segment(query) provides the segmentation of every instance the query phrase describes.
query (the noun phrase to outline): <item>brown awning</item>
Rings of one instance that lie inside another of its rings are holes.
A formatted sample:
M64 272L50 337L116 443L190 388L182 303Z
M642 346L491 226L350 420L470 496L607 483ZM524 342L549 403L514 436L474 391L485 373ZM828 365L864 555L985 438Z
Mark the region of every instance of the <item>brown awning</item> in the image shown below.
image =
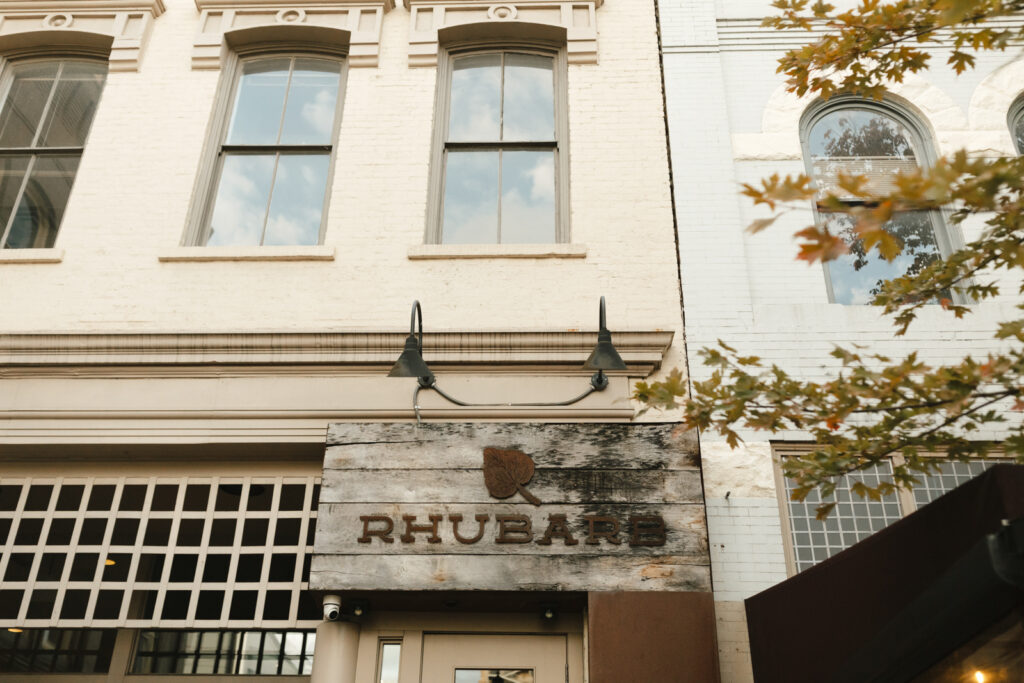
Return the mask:
M745 601L755 679L760 683L823 683L835 681L905 680L934 661L1024 600L1024 576L1019 576L1024 560L1018 553L1024 546L1024 465L998 465L909 516L831 558ZM993 559L1004 551L989 535L1000 531L1011 555L1023 563L1010 569L1012 576ZM1007 528L1003 520L1021 520Z

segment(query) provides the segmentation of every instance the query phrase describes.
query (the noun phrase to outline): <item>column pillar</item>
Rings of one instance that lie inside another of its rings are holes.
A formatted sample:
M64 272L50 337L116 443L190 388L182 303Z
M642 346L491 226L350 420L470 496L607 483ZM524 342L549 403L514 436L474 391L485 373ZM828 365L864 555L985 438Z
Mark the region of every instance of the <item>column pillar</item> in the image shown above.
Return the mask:
M317 628L311 683L355 683L358 645L360 630L359 624L342 621L322 621Z

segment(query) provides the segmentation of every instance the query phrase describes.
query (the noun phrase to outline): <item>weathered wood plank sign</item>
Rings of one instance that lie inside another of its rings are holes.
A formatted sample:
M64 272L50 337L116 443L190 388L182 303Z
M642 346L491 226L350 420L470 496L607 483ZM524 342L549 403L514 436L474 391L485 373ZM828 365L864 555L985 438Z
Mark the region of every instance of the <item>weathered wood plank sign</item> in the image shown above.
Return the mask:
M696 441L676 425L508 424L373 424L334 424L329 431L310 588L329 590L710 590L708 547Z

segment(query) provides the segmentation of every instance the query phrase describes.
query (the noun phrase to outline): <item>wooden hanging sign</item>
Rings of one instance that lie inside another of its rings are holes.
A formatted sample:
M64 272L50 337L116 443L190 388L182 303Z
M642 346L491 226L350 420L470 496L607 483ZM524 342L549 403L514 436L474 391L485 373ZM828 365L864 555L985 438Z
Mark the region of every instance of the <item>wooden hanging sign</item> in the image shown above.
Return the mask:
M345 424L332 425L329 433L310 587L327 590L710 590L707 538L695 439L675 425L511 424Z

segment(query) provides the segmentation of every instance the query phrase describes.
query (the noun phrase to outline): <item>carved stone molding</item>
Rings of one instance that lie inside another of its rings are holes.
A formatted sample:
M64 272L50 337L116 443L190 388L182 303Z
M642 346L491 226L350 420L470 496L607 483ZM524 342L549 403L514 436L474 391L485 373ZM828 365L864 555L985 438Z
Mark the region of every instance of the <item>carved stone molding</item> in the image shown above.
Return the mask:
M6 377L16 368L51 366L215 365L277 365L300 364L370 366L390 367L401 351L407 332L273 333L35 334L0 334L0 377ZM540 366L562 370L578 370L596 343L596 332L429 332L424 335L424 347L429 363L467 368L494 366ZM659 367L674 335L671 331L615 331L614 340L617 349L629 367L628 375L645 376Z
M192 64L194 69L220 69L224 35L231 31L261 27L288 26L325 27L349 32L348 60L351 67L374 67L378 64L380 36L384 13L394 7L394 0L194 0L201 14L200 28L193 47Z
M10 50L44 50L48 47L78 43L72 36L94 36L112 39L109 49L109 71L138 71L141 54L154 20L165 11L163 0L0 0L0 49L8 45Z
M596 10L604 0L563 1L559 0L531 0L524 2L465 0L404 0L405 6L411 12L409 58L409 66L434 66L437 62L438 30L456 26L514 21L558 27L565 30L568 62L572 64L597 64L597 43Z

